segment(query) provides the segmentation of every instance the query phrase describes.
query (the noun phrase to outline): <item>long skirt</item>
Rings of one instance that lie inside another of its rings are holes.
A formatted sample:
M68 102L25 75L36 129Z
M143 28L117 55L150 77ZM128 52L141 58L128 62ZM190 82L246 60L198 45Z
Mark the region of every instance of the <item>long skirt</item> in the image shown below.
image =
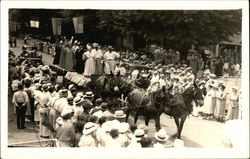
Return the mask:
M69 71L73 71L73 70L75 63L74 53L72 51L68 51L66 55L65 68Z
M39 124L40 130L40 135L44 137L50 136L49 135L49 130L43 125L42 124L45 119L45 115L48 114L49 109L48 108L40 107L39 111L40 115L40 126Z
M34 112L34 120L35 122L39 122L40 120L40 115L39 111L40 107L40 104L37 104L37 101L35 101L35 106L36 108Z
M95 74L99 75L103 73L102 62L101 64L102 59L96 59L96 69L95 67L96 71L95 69Z
M216 109L216 97L212 97L212 100L211 111L210 110L211 114L215 114L216 112L215 107Z
M50 124L54 127L52 128L56 129L56 120L59 116L59 113L57 112L58 111L53 108L51 108L49 114L49 118Z
M230 120L238 119L239 109L238 105L237 107L232 107L230 106L228 111L228 115L227 119Z
M66 53L67 53L65 49L62 49L60 58L59 62L59 66L62 66L60 67L65 68L66 60Z
M217 99L216 106L216 111L215 116L220 118L224 118L225 116L225 100L223 99Z
M85 66L84 75L89 76L93 74L95 74L95 64L96 66L95 61L93 58L90 58L86 60Z
M56 48L56 52L53 62L53 64L59 64L61 52L62 49L57 47Z

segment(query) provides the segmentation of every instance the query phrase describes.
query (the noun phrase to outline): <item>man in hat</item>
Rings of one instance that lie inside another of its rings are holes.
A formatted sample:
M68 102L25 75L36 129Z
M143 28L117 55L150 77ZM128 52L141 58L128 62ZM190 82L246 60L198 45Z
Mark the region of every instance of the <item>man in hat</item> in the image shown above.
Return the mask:
M96 131L98 126L97 125L97 124L90 122L89 122L85 124L84 127L83 131L83 135L80 140L78 144L79 147L97 147L98 143L98 142L96 138Z
M119 136L118 140L122 148L123 147L127 147L130 143L129 137L128 136L129 124L125 122L121 122L123 123L120 123L118 128L119 132Z
M59 148L60 147L74 147L75 145L75 130L71 120L71 118L73 115L73 109L69 107L65 107L67 108L64 108L60 115L62 119L60 126L56 129L56 134L58 141Z
M130 145L127 147L132 148L141 148L141 143L140 143L142 138L146 135L145 134L144 130L140 129L137 129L136 131L135 129L134 136L131 141Z
M115 111L114 117L119 121L121 122L125 122L126 116L127 115L125 115L123 110L119 110Z
M83 97L83 100L82 105L84 109L84 112L88 114L89 114L89 112L93 106L93 105L92 101L94 96L93 92L89 91L88 92L87 91Z
M121 56L116 52L111 50L113 50L112 46L111 45L110 47L109 45L108 50L104 55L104 59L106 63L107 63L109 67L107 68L109 68L106 73L106 74L110 74L111 71L114 72L115 68L116 61L115 60Z
M154 144L154 148L166 148L169 144L169 142L167 142L170 136L168 135L165 129L161 129L156 133L155 134L155 138L157 142Z
M60 114L62 112L63 108L68 106L67 95L68 97L68 91L67 89L63 89L59 91L59 99L55 101L54 106L55 110Z

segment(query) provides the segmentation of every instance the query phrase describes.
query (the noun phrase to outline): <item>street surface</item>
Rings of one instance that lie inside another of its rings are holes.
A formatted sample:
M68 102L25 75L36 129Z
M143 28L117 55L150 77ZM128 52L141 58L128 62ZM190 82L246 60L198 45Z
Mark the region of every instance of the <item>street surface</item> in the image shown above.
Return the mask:
M183 127L182 135L182 139L184 140L186 148L187 147L212 148L216 148L221 147L221 143L222 131L223 124L212 120L206 120L195 117L190 115L187 119ZM34 124L26 122L26 129L22 130L16 128L16 116L14 115L13 106L11 102L12 97L9 93L8 118L8 144L14 143L38 140L41 140L38 127ZM169 135L175 134L177 131L177 129L174 121L175 120L164 114L162 114L161 119L161 124L162 128L166 129ZM16 55L20 54L22 50L21 48L23 44L23 40L17 40L17 48L10 48ZM45 53L40 53L43 55L42 59L45 64L52 64L53 60L52 56ZM149 135L152 137L155 131L154 121L150 119L149 128ZM137 124L144 122L140 117ZM130 117L130 122L132 122L132 117Z

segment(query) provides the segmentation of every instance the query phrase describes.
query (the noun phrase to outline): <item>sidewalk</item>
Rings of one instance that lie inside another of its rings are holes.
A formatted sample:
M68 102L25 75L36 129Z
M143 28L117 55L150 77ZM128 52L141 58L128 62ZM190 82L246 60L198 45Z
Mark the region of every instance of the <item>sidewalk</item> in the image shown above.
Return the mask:
M43 138L40 138L39 129L34 123L26 122L25 123L26 129L17 129L16 124L16 115L14 115L14 108L12 102L12 93L11 95L9 91L8 98L8 142L9 144L14 143L30 141L34 141L43 140ZM22 52L23 40L19 39L17 39L17 47L13 48L10 48L15 54L17 57ZM53 63L53 57L50 55L41 52L37 52L41 54L42 54L42 60L46 66Z

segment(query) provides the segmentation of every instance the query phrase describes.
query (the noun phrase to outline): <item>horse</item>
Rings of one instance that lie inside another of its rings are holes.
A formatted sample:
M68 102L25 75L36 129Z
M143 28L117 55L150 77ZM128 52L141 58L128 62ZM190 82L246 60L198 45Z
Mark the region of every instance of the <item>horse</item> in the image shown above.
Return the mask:
M148 126L150 118L155 120L155 126L157 130L161 129L160 121L160 117L161 115L164 111L164 103L166 103L168 99L170 94L169 91L171 88L166 89L165 87L161 87L163 88L156 91L157 92L152 92L148 95L146 95L146 91L142 89L136 88L131 91L128 95L127 100L128 104L128 108L126 112L126 120L127 122L131 111L135 111L134 122L136 125L139 116L141 115L145 117L145 124Z
M121 86L121 84L122 80L120 76L120 72L119 72L115 75L111 72L110 74L102 75L98 77L95 83L95 91L94 102L97 98L101 97L104 101L110 98L114 98L119 97L120 93L119 92L119 86Z
M176 137L179 139L181 138L181 134L183 126L188 115L191 114L192 110L192 101L200 105L203 105L203 101L204 99L200 88L196 86L195 82L194 85L191 86L184 91L182 95L184 104L179 104L182 102L178 102L177 105L172 105L169 103L166 104L163 111L166 114L173 117L175 121L177 128L177 133L172 136L172 137ZM170 98L171 100L171 97Z

